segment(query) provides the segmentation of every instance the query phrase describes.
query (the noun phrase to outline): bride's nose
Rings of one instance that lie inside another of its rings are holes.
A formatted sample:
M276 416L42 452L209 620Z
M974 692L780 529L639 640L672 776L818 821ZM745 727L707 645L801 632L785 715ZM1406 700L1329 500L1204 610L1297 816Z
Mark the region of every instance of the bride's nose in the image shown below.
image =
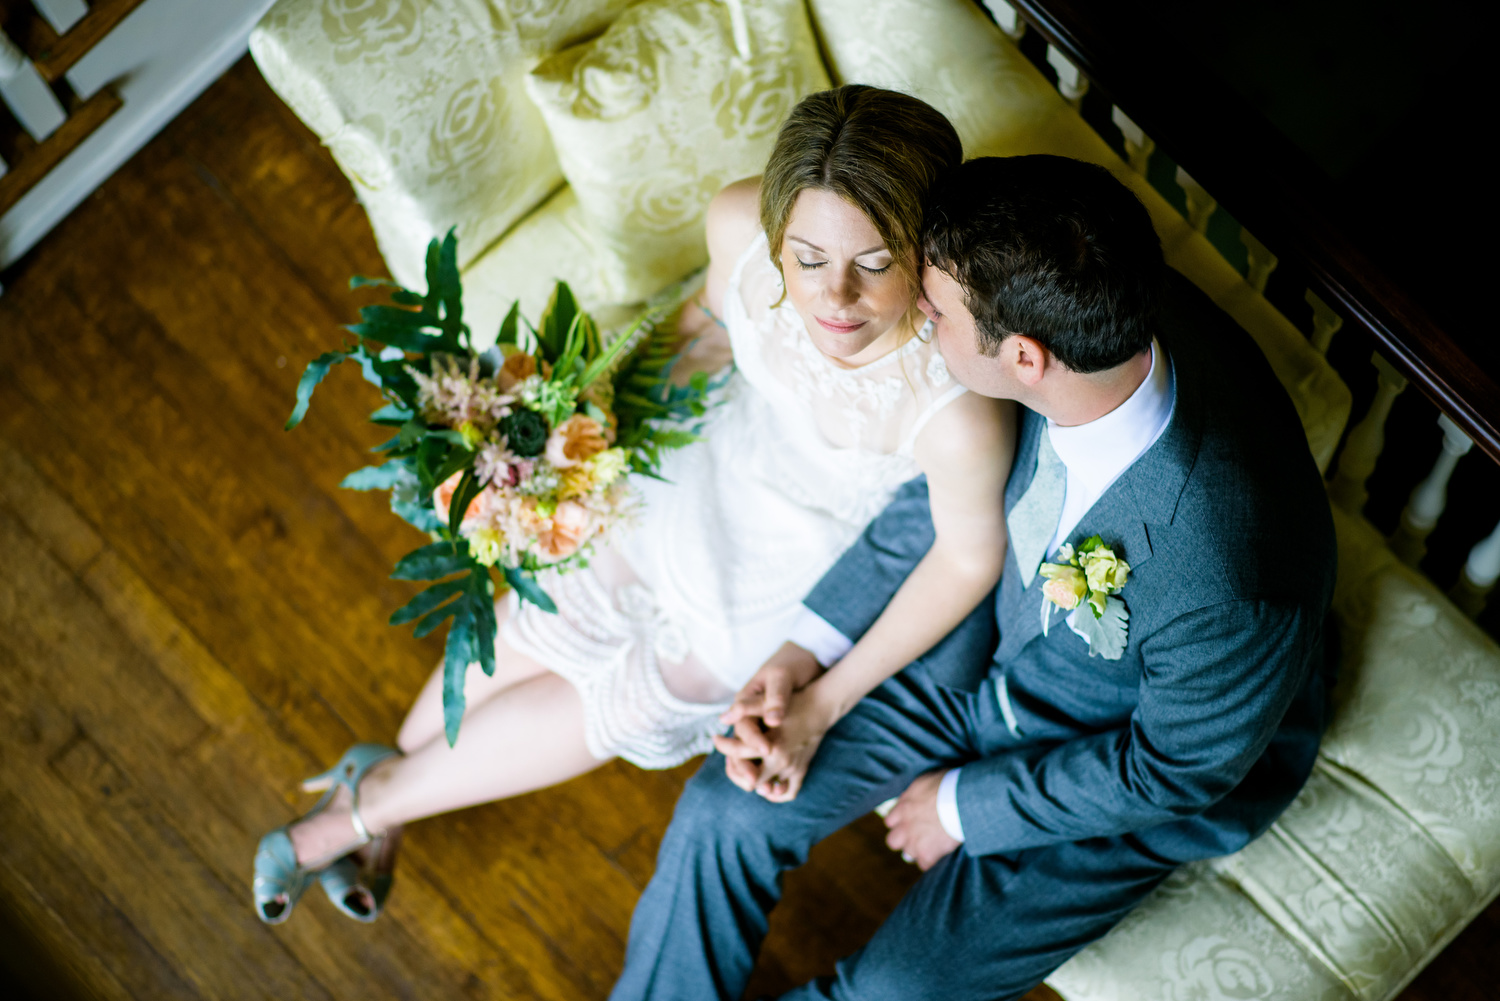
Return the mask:
M831 306L841 308L854 305L860 297L859 283L857 277L849 271L834 272L825 288L825 296Z

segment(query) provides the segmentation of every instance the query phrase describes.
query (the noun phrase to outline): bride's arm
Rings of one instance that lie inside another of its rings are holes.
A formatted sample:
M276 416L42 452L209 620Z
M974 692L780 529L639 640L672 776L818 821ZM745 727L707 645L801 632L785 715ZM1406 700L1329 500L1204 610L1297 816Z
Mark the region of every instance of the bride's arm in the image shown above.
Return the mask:
M1003 494L1013 456L1016 418L1014 404L969 393L933 417L916 442L916 457L927 476L935 541L872 626L842 660L795 695L782 726L770 735L773 750L766 758L757 790L774 801L794 798L822 735L870 691L933 647L972 611L999 580L1006 552Z
M684 382L695 371L717 371L733 359L729 340L722 324L726 288L736 262L749 244L759 234L759 177L754 177L731 183L714 197L707 210L706 239L709 252L709 261L704 288L682 306L677 328L684 356L674 371L674 381Z

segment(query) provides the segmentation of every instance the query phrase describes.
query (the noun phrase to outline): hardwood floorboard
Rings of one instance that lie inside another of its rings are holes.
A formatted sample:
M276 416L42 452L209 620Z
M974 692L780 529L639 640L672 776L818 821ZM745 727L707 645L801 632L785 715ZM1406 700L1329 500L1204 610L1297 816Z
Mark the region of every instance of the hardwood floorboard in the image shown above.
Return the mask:
M261 926L249 906L250 862L258 836L309 807L296 781L327 766L352 740L389 740L442 648L384 622L415 588L386 578L393 561L424 539L389 514L383 498L337 488L384 435L364 421L377 396L354 370L336 370L320 388L309 419L291 434L281 431L304 362L337 343L363 298L346 288L349 274L385 271L363 212L333 159L243 59L10 272L0 302L0 897L0 930L21 929L0 954L0 980L34 948L56 996L91 998L504 999L550 1001L602 1000L621 964L632 909L649 876L676 798L698 762L660 773L612 763L573 783L415 825L407 832L394 895L381 921L363 927L336 914L315 888L285 926ZM789 876L752 987L773 993L832 970L897 904L917 874L883 846L883 826L868 817L814 849L809 866ZM1401 999L1460 1001L1486 996L1485 953L1500 936L1500 907L1490 909Z

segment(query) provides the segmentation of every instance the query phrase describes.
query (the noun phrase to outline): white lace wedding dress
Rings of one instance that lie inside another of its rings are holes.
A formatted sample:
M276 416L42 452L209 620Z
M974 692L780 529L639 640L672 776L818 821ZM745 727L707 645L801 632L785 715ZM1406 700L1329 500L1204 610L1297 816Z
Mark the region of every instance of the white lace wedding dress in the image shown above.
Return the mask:
M836 366L816 349L791 302L781 302L782 284L762 234L740 257L725 289L724 317L736 364L722 404L710 412L701 442L668 454L661 473L668 482L637 480L645 504L639 523L614 544L638 581L608 591L591 569L545 575L540 582L559 607L556 615L513 603L501 633L509 645L573 682L584 700L588 748L600 760L618 756L646 769L672 767L708 749L726 703L688 702L669 691L660 663L679 664L691 655L728 690L736 691L783 642L805 596L902 483L918 474L912 446L929 418L965 391L951 377L927 329L898 349L855 370Z

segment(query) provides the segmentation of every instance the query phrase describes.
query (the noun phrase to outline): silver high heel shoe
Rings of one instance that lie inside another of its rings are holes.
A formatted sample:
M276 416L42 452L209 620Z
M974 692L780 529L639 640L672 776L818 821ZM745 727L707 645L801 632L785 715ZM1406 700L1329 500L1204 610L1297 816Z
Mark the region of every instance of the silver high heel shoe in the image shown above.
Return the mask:
M333 768L304 782L301 787L306 791L324 791L323 795L303 820L319 814L331 804L340 787L347 789L350 795L351 822L357 839L354 844L342 846L336 854L303 863L297 861L286 825L270 832L260 840L254 863L253 895L257 914L264 923L277 924L285 921L317 873L373 840L359 813L358 787L367 772L376 764L399 753L391 748L375 744L357 744L350 748Z

